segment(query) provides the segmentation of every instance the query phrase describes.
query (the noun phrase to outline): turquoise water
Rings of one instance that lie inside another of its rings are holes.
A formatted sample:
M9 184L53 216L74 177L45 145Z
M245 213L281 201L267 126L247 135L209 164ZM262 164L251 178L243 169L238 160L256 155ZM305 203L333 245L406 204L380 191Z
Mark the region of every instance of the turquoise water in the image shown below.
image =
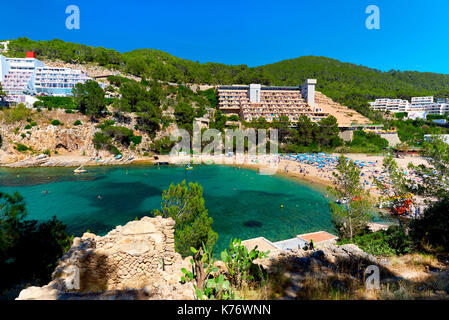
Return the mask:
M80 235L88 229L97 234L103 235L117 226L149 214L153 208L160 208L162 191L168 188L171 182L178 183L185 179L190 182L198 182L203 186L206 207L214 220L213 228L220 236L215 250L220 250L227 246L231 238L236 237L246 239L261 236L273 241L283 240L303 233L324 230L333 232L328 200L323 193L292 179L279 176L270 176L258 175L256 171L225 166L198 166L190 172L181 167L160 167L144 165L146 166L113 167L90 167L86 175L73 175L73 169L65 168L0 169L0 191L5 192L17 191L25 197L30 219L45 220L49 219L54 215L68 225L69 231L76 235ZM49 192L43 195L44 190Z

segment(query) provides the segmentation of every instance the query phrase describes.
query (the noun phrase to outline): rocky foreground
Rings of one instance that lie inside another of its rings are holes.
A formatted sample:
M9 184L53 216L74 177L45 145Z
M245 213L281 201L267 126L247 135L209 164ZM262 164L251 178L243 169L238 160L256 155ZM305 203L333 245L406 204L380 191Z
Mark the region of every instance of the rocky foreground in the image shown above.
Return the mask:
M118 227L102 237L87 232L80 238L75 238L72 247L61 259L52 276L53 280L47 285L43 287L31 287L22 291L17 300L53 300L94 299L193 299L195 295L191 283L181 284L182 268L189 268L189 261L183 260L174 248L174 221L170 219L144 217L138 221L133 221Z
M174 220L170 219L144 217L140 220L129 222L124 226L119 226L103 237L88 233L74 239L72 247L60 260L49 284L42 287L30 287L21 291L18 300L145 300L157 299L170 300L188 300L195 299L195 294L191 283L181 284L182 268L191 269L189 258L184 259L174 250ZM306 251L302 249L287 251L282 250L270 253L268 257L256 262L267 271L271 284L278 283L275 292L257 296L256 299L402 299L424 298L437 299L447 299L449 291L447 267L429 268L422 271L412 271L417 261L406 261L404 268L399 270L393 258L380 258L369 254L352 244L340 246L327 243L324 247ZM371 273L366 273L368 266L376 266L379 271L380 290L366 290L366 279ZM222 261L217 261L218 273L226 274L227 270ZM267 292L268 285L258 290Z

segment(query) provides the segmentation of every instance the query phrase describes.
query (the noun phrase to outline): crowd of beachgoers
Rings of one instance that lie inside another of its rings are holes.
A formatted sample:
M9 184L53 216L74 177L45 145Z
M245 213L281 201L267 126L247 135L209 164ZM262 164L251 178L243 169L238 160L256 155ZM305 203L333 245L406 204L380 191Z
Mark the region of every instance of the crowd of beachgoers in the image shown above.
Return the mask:
M301 154L289 154L279 155L280 169L284 174L302 177L311 182L316 183L330 185L334 185L335 181L334 173L338 162L339 154L312 153L303 153ZM382 196L382 192L377 185L377 181L389 187L389 180L388 175L384 172L382 166L384 156L374 156L362 154L347 154L346 157L354 162L356 166L360 169L361 183L364 189L374 198L378 198ZM410 157L395 159L407 178L416 184L421 183L421 178L415 175L413 171L407 168L409 163L416 165L425 164L426 160L420 157ZM423 212L425 207L424 198L414 195L414 202L409 211L404 217L413 218L419 217Z
M276 173L298 178L312 183L318 185L327 186L331 186L335 185L335 177L334 175L340 154L312 153L284 154L276 155L272 154L252 156L245 155L240 157L231 153L224 155L217 156L209 155L193 156L187 155L176 157L170 157L164 160L168 163L191 163L189 162L208 164L225 164L248 167L257 168L261 174L274 174ZM369 193L372 198L377 199L385 195L378 187L377 183L379 182L388 188L390 184L388 174L382 169L384 156L380 155L354 154L346 154L345 156L350 160L354 161L355 165L360 169L360 181L365 191ZM409 162L416 166L428 163L424 158L415 156L406 156L406 157L395 159L399 167L413 184L418 184L423 181L413 171L408 168ZM417 218L422 214L425 208L425 198L413 194L413 204L408 212L402 216L405 218ZM394 196L393 192L389 195Z

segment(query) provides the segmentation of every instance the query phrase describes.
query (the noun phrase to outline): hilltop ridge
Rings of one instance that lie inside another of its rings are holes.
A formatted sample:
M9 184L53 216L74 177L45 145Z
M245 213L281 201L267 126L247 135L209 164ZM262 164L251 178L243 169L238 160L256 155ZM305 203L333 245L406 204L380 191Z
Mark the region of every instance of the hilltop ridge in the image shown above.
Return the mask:
M259 83L267 85L298 85L308 78L318 78L317 90L339 103L356 110L369 117L373 117L373 112L369 108L367 102L378 97L386 97L408 99L413 96L433 95L439 97L449 96L449 75L425 72L391 70L387 72L325 57L313 56L305 56L256 67L249 67L245 65L228 65L210 62L204 63L195 62L177 57L163 51L152 49L138 49L123 53L114 50L67 42L58 39L47 41L34 41L26 38L10 39L8 55L19 56L24 56L26 51L34 51L38 59L58 60L75 64L93 63L136 76L170 82L205 84L240 84Z

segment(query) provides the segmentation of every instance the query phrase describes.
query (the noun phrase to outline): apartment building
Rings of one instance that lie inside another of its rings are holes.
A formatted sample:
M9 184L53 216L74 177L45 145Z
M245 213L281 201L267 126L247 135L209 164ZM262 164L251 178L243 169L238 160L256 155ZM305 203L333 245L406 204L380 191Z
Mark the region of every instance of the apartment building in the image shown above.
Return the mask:
M6 101L18 103L24 103L27 95L49 95L66 96L70 95L72 90L77 83L82 83L90 79L87 74L81 71L68 68L59 68L49 67L39 60L36 59L33 52L27 52L27 58L7 58L0 54L0 82L4 90L7 94Z
M434 102L434 97L432 96L428 96L424 97L412 97L411 100L411 105L417 105L424 106L435 103Z
M377 99L373 102L369 102L370 106L373 110L383 111L384 112L388 111L392 113L403 112L407 112L411 118L425 118L429 114L436 114L443 115L449 112L449 99L445 98L443 99L439 99L435 102L433 96L429 96L425 97L412 97L410 103L406 100L396 99L391 99L385 98Z
M315 105L315 91L316 79L308 79L304 85L296 87L275 87L263 86L259 84L251 84L248 86L219 86L217 89L218 95L219 109L225 114L231 115L232 114L238 115L242 120L249 121L256 120L262 117L271 122L283 115L288 117L293 123L298 121L299 117L304 115L309 117L313 121L318 121L330 115L322 111L323 110Z
M373 102L369 102L370 105L373 110L383 111L384 112L388 111L393 113L400 112L406 112L406 111L410 106L410 102L406 100L399 99L395 99L381 98L382 99L377 99Z

